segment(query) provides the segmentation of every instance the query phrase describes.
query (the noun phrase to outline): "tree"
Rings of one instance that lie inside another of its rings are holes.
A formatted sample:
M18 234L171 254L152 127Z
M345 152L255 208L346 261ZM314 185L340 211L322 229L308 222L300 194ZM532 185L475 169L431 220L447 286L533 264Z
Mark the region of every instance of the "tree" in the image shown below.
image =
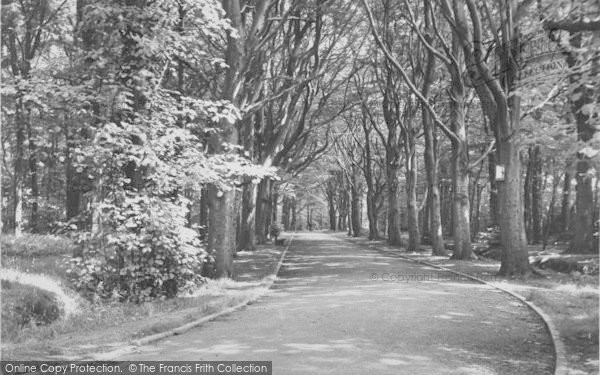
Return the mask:
M600 55L597 38L589 36L600 33L600 25L597 20L598 4L590 1L584 1L580 7L576 7L561 15L562 5L552 8L548 6L544 7L542 2L538 2L538 11L545 16L543 25L550 39L560 44L566 56L567 65L571 71L569 75L569 97L571 109L575 119L578 139L582 144L576 155L575 177L577 182L575 203L574 234L569 247L569 252L577 252L592 253L598 251L597 240L593 236L594 231L593 192L592 181L594 177L593 159L598 153L590 146L596 143L598 110L596 105L600 100L600 92L597 88L600 75ZM568 33L568 40L564 44L556 34L562 31ZM567 218L567 213L563 210L563 217ZM565 186L569 186L566 179Z
M448 65L453 79L451 85L451 100L452 106L451 129L444 124L428 101L417 87L402 65L393 55L389 47L385 45L374 27L374 17L367 3L363 1L371 26L371 31L379 47L383 52L387 61L399 72L402 79L412 93L419 99L420 103L432 117L434 124L440 128L453 142L453 157L454 213L454 226L453 231L455 238L455 251L453 256L459 259L467 259L472 257L470 239L468 185L468 150L466 144L466 136L463 111L464 101L463 85L458 57L457 43L453 43L452 53L444 43L446 53L453 57L447 58L433 48L425 39L422 34L418 33L423 44L439 58ZM414 25L414 16L410 13L410 22Z
M452 20L453 29L465 56L470 80L475 89L496 138L496 162L504 171L504 180L495 179L498 186L499 223L503 250L502 254L500 274L508 276L526 274L529 270L523 212L521 177L520 146L512 135L520 131L520 96L514 93L518 75L518 50L514 47L518 45L519 26L518 19L520 15L513 3L500 3L496 13L501 17L500 25L501 73L499 77L494 77L488 68L484 59L485 54L482 48L483 34L480 10L473 0L465 0L470 18L470 25L461 2L454 0L451 5L447 0L442 0L442 9L448 19ZM490 17L488 22L494 22Z

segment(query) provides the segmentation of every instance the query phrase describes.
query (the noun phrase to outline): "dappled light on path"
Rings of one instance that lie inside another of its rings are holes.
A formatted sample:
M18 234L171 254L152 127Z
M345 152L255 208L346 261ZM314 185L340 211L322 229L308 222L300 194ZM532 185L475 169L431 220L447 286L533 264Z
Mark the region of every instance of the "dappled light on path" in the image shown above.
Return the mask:
M130 355L126 359L253 360L272 360L274 373L297 374L315 373L336 374L409 374L546 374L552 371L552 345L539 319L524 306L488 286L464 280L453 280L428 267L408 263L372 249L365 249L324 233L300 233L292 244L276 282L266 296L241 311L220 318L188 333L140 348L138 354Z

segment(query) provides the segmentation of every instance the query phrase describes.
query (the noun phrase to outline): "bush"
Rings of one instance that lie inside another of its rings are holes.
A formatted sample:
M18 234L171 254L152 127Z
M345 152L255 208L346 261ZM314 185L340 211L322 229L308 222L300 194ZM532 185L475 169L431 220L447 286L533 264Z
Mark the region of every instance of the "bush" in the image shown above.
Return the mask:
M36 288L2 280L2 336L7 338L19 332L23 327L31 325L45 325L53 322L57 320L61 317L61 311L58 300L52 293Z
M101 229L95 233L86 233L82 235L79 242L82 247L83 257L74 259L69 270L76 288L89 298L109 298L121 301L143 302L158 298L169 298L196 287L204 281L200 271L207 256L194 230L185 227L185 212L184 203L177 204L165 201L159 198L142 195L127 195L118 204L105 202L99 207L102 220Z

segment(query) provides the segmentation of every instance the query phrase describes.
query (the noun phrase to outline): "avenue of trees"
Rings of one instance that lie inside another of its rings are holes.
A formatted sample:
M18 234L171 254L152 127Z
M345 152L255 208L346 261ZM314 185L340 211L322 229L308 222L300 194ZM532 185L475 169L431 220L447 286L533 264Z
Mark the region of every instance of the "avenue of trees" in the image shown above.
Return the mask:
M221 0L6 0L2 2L2 232L20 236L24 232L66 234L78 240L72 271L80 288L102 296L138 300L171 295L201 282L203 277L232 277L234 253L266 243L273 228L346 230L351 234L383 239L414 252L431 245L434 253L463 260L473 258L472 243L481 232L497 232L502 252L501 275L520 275L528 273L527 245L559 237L569 241L570 252L598 252L598 163L600 88L600 8L595 1L369 0Z

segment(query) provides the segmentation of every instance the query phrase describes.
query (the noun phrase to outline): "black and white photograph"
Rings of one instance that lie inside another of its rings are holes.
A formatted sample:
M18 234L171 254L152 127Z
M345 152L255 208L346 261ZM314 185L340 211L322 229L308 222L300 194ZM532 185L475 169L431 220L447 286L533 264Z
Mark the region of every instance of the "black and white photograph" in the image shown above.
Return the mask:
M0 374L380 375L598 375L599 370L600 172L600 0L1 0L1 67Z

